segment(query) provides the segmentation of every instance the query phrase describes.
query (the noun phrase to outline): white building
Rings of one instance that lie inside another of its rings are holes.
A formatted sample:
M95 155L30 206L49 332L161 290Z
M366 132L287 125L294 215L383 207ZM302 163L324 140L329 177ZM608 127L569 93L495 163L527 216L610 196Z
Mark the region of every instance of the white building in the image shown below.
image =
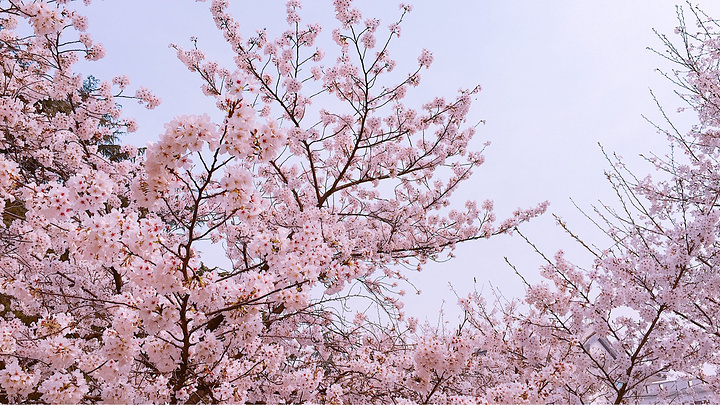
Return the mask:
M681 377L673 378L664 373L651 379L636 391L636 396L627 399L632 403L643 404L708 404L713 403L713 393L708 386L699 379ZM583 338L583 346L594 356L603 356L605 360L611 362L621 355L607 339L590 330ZM604 403L607 399L604 395L600 395L594 402Z

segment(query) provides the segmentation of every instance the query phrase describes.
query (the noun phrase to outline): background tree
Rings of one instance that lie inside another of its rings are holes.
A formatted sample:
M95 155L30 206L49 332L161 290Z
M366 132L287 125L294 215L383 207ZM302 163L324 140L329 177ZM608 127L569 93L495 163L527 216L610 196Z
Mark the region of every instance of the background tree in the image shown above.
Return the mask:
M607 249L597 249L575 234L559 219L559 224L595 258L589 270L575 266L560 252L551 258L543 256L547 263L542 269L543 283L527 285L526 308L519 302L487 304L478 294L465 299L467 322L485 354L483 358L487 383L480 393L490 402L540 402L553 403L605 401L616 403L659 402L678 400L676 392L662 391L652 397L646 388L651 382L671 378L699 379L703 385L685 388L688 396L701 395L698 399L716 401L710 394L719 392L717 371L719 347L718 306L720 302L718 276L719 189L718 108L719 104L718 23L691 5L692 23L687 26L682 10L678 8L680 46L664 35L659 35L666 49L659 53L676 65L667 76L679 86L681 97L697 115L699 123L684 135L667 119L668 130L660 130L671 142L671 153L664 156L652 155L648 159L658 173L641 178L630 172L619 158L607 159L613 164L607 175L618 197L618 206L603 205L595 209L595 222L612 242Z

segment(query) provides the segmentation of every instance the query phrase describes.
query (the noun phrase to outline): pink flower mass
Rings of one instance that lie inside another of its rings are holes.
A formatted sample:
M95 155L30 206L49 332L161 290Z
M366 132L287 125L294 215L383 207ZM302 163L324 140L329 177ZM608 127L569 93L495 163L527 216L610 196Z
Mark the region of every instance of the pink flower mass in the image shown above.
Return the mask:
M465 317L449 330L422 324L403 312L404 289L423 265L452 255L455 245L522 231L520 226L547 211L547 201L498 220L492 202L456 201L453 195L484 161L483 151L473 151L470 142L477 131L466 119L480 86L415 102L414 88L422 86L419 70L431 68L433 54L424 48L408 73L390 55L412 6L403 3L389 26L363 13L349 0L333 0L335 27L304 23L300 0L286 2L286 31L276 34L237 24L226 0L213 0L209 6L213 21L234 55L231 67L209 59L193 38L188 48L171 44L181 63L201 80L200 90L218 109L176 116L145 146L134 146L125 134L142 130L135 120L124 116L119 100L129 97L151 110L162 102L148 87L134 87L126 75L97 79L73 71L80 59L90 64L106 55L102 45L94 42L81 8L66 1L0 1L0 151L0 402L65 403L300 403L351 404L664 402L680 394L667 392L648 398L650 384L668 375L700 382L682 395L714 395L720 388L716 367L720 364L720 278L714 268L718 255L720 156L718 137L718 29L695 9L704 34L677 30L690 54L667 43L671 59L680 65L675 78L700 122L689 134L665 133L683 156L649 159L665 176L640 178L626 172L621 161L613 162L608 175L624 210L598 211L598 223L614 244L599 250L565 228L594 257L591 269L576 267L562 252L544 257L540 283L528 284L524 299L490 301L478 292L458 299ZM226 255L227 266L208 266L207 246Z

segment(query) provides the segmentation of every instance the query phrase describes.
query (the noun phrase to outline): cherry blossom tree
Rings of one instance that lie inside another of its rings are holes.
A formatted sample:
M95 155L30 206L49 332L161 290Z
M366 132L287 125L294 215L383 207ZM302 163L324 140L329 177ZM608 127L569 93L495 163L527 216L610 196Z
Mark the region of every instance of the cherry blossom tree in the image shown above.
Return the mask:
M385 30L377 19L366 18L348 1L334 1L338 27L331 32L335 47L328 58L315 44L322 27L301 22L299 1L287 2L287 30L273 38L265 30L245 38L223 0L211 1L210 14L234 53L235 66L225 68L207 58L194 42L188 49L176 45L179 60L202 79L202 92L216 100L218 112L177 116L156 140L141 148L115 142L117 135L138 130L137 122L123 117L118 101L129 96L152 109L161 101L142 86L128 96L129 80L124 75L95 83L72 71L78 59L102 59L105 50L86 33L87 20L65 1L8 1L0 3L0 53L3 73L0 102L0 189L3 222L0 232L0 297L4 306L0 323L0 385L3 400L53 403L104 402L362 403L461 399L474 380L464 378L469 359L480 358L471 341L438 334L415 338L416 321L404 318L397 283L456 244L503 233L544 211L546 203L497 223L490 203L468 202L462 210L449 208L451 195L483 160L482 153L467 150L475 128L465 122L475 89L461 91L452 101L438 97L417 108L403 104L404 96L420 83L420 72L432 64L432 53L422 50L416 68L398 79L389 51L411 6L401 5L399 19ZM229 265L211 268L203 262L203 249L210 244L225 251ZM348 309L355 297L369 299L384 315L372 318Z
M647 159L659 170L654 176L637 177L615 158L608 174L620 204L598 207L594 219L612 242L608 249L596 249L559 222L595 259L590 269L572 264L560 251L540 269L545 281L528 285L525 300L490 301L476 292L460 300L466 316L455 329L436 329L403 315L400 284L425 263L451 251L455 244L507 232L545 210L546 203L497 223L491 202L468 202L462 210L450 207L452 194L484 159L481 153L468 150L475 127L466 123L471 98L480 88L462 91L452 101L438 97L424 104L405 101L434 57L423 49L412 71L399 74L389 53L411 6L401 5L398 20L384 28L378 19L366 18L348 1L334 0L337 27L329 33L334 48L323 50L317 45L322 26L302 23L300 2L287 2L287 30L274 37L264 29L247 38L228 11L228 1L213 0L209 12L234 54L234 67L224 67L208 58L193 40L189 47L174 45L181 63L198 75L203 93L216 101L217 111L177 116L154 142L139 148L123 135L137 131L138 123L123 116L118 101L129 97L152 109L161 101L142 86L130 94L129 78L121 75L103 82L73 72L76 61L102 59L105 50L86 33L88 21L66 1L10 1L0 3L0 61L3 73L0 90L0 205L3 217L0 232L0 394L3 401L58 403L98 402L369 403L504 403L647 402L647 384L665 375L693 376L712 392L718 392L718 247L718 54L718 23L691 7L698 28L689 28L681 13L680 46L663 35L667 58L678 66L668 74L700 121L688 134L664 130L677 153ZM228 265L212 268L202 260L209 247L224 251ZM379 316L356 311L358 299L371 304ZM671 393L661 393L654 400L669 402Z
M559 218L558 222L594 259L591 267L583 268L568 261L562 251L548 258L538 250L547 263L541 269L544 282L527 286L527 294L523 301L488 303L477 293L460 301L466 311L466 330L457 334L474 338L482 355L478 364L471 362L464 372L475 371L480 377L477 394L489 402L568 403L608 402L617 403L668 403L678 400L676 391L648 392L652 381L677 378L696 379L702 384L686 388L684 394L711 402L719 400L707 395L720 392L718 372L720 348L719 320L720 286L718 271L720 212L718 183L720 174L720 120L720 24L689 4L692 21L687 25L681 8L679 12L678 42L661 34L665 49L660 54L675 65L666 76L679 86L681 98L698 117L697 124L685 135L667 120L669 130L658 128L671 142L672 152L664 156L655 153L647 158L657 172L642 178L629 170L620 158L608 157L611 167L607 175L618 197L617 204L601 205L589 216L608 238L610 247L599 250L576 234Z

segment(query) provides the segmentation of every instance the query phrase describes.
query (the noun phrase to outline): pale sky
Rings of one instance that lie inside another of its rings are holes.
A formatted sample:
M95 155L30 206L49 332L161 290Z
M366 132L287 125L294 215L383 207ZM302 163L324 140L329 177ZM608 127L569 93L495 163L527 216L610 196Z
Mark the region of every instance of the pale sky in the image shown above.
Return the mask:
M391 50L400 68L414 69L419 52L424 47L435 53L432 69L423 72L420 90L407 95L420 103L434 96L452 97L459 88L484 87L472 107L470 122L485 121L476 134L478 148L487 140L493 142L486 152L486 162L455 197L458 208L468 199L494 199L500 219L518 207L529 207L545 199L551 202L550 211L565 218L573 228L593 241L603 241L571 203L569 197L586 210L599 199L611 203L615 201L602 172L608 167L597 143L625 157L641 176L653 170L637 156L648 152L665 153L667 143L641 115L663 124L649 90L653 90L674 121L687 125L693 122L692 113L674 114L680 103L671 86L655 69L669 70L670 64L645 48L663 49L652 28L671 37L677 24L674 1L648 0L487 1L425 0L411 2L415 8L405 19L402 34ZM189 47L189 36L196 36L209 57L231 66L231 54L213 25L207 4L184 0L97 0L83 12L89 16L91 36L104 44L108 55L103 61L81 66L82 73L105 79L127 73L133 86L148 86L164 100L158 109L148 112L127 103L126 115L137 117L141 129L124 142L142 145L155 139L174 115L213 112L213 103L199 91L200 80L177 60L169 42ZM473 288L499 287L508 297L521 295L521 284L502 258L506 256L530 279L536 281L539 259L519 237L502 236L458 247L454 261L432 265L413 279L424 294L406 299L409 314L434 319L443 300L449 317L456 315L456 299L447 286L450 282L462 296ZM279 34L284 28L284 1L245 2L231 0L232 7L247 36L260 27ZM566 250L581 263L591 263L554 224L552 216L548 214L521 229L550 256L558 249ZM327 37L335 26L331 0L304 1L304 21L322 23ZM395 1L360 0L355 2L365 17L380 17L385 26L400 14ZM710 0L698 2L708 14L720 17L720 4Z

